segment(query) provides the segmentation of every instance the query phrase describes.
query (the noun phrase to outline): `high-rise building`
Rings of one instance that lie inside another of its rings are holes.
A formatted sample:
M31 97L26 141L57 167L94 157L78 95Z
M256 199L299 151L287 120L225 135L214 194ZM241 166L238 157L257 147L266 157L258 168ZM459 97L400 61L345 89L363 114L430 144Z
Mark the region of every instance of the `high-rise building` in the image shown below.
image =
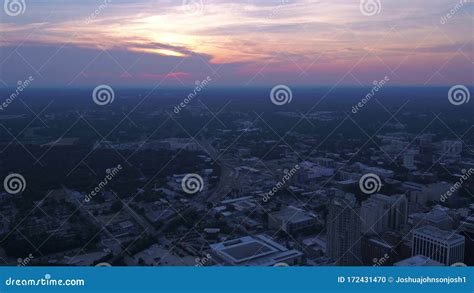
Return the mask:
M337 196L330 202L327 223L327 229L328 233L327 238L327 251L328 257L332 258L337 265L362 265L361 256L361 229L360 208L353 194L347 194L343 197Z
M365 234L379 234L391 230L398 230L407 223L408 211L408 203L405 195L400 195L388 196L381 194L374 194L367 200L362 203L361 211L362 225L362 232Z
M455 263L465 262L464 261L465 237L454 232L441 230L433 226L425 226L415 230L413 237L412 255L422 255L449 266Z

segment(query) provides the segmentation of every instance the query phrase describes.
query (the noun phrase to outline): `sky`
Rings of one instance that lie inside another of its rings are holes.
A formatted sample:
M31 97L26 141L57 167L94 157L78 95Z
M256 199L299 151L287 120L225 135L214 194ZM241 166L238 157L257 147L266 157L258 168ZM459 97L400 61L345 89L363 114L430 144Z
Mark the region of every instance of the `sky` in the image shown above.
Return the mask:
M127 86L190 86L209 77L218 85L253 86L280 84L295 85L369 85L388 76L393 85L429 85L474 84L474 2L470 0L243 0L151 0L147 1L105 0L3 0L4 4L0 12L0 87L16 86L18 81L34 77L34 84L40 86L81 86L103 84ZM9 2L20 5L20 13L15 12Z

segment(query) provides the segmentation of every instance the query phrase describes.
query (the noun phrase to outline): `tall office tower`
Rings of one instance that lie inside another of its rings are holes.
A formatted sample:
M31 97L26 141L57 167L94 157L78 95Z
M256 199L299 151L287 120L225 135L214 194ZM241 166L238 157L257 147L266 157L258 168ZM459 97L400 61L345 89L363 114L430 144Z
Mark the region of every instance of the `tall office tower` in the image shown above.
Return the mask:
M408 218L408 201L405 194L400 194L398 195L389 196L388 199L390 201L389 220L388 219L390 229L398 231L405 225L407 224Z
M457 234L452 231L447 231L441 230L433 226L425 226L415 230L413 235L412 254L413 256L418 255L422 255L449 266L455 263L465 262L464 261L465 237L461 235Z
M362 203L361 211L362 225L362 233L367 234L377 234L385 232L389 230L400 230L401 227L406 224L408 215L408 203L405 195L400 195L388 196L381 194L374 194L367 200Z
M347 194L343 197L336 196L330 203L327 224L327 255L335 261L337 265L362 265L361 256L361 220L359 215L360 209L353 194Z

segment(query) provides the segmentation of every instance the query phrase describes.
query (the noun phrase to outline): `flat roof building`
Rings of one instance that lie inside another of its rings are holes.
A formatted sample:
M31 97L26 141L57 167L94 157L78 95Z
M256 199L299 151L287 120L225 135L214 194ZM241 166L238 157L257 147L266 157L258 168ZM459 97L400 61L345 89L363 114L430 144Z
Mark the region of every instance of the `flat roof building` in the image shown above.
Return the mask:
M433 260L428 257L421 255L416 255L409 258L402 260L398 262L394 263L394 266L443 266L445 265L437 261Z
M279 263L285 263L289 265L297 265L301 263L303 253L297 250L288 249L272 240L269 236L262 234L263 235L252 236L248 236L219 243L210 245L211 253L220 264L234 266L272 266Z
M424 226L414 231L413 239L412 254L413 256L418 255L423 255L446 265L449 266L455 263L464 262L465 237L454 232L441 230L433 226Z

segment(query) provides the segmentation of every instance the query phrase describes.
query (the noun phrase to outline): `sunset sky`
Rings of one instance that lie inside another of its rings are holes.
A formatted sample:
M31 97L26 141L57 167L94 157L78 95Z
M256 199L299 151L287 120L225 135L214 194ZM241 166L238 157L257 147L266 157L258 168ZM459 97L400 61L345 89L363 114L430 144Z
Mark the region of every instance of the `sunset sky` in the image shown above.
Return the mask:
M102 84L134 86L173 85L191 85L210 76L220 85L238 85L253 86L282 83L293 85L369 85L388 76L394 84L425 85L472 84L474 79L474 2L454 0L380 0L380 11L373 16L363 12L359 0L257 0L253 1L209 0L195 1L167 0L143 1L113 0L109 2L88 0L59 1L55 0L25 0L25 12L16 16L9 16L3 6L0 12L0 87L14 86L18 81L33 76L37 85L52 86L76 86Z

